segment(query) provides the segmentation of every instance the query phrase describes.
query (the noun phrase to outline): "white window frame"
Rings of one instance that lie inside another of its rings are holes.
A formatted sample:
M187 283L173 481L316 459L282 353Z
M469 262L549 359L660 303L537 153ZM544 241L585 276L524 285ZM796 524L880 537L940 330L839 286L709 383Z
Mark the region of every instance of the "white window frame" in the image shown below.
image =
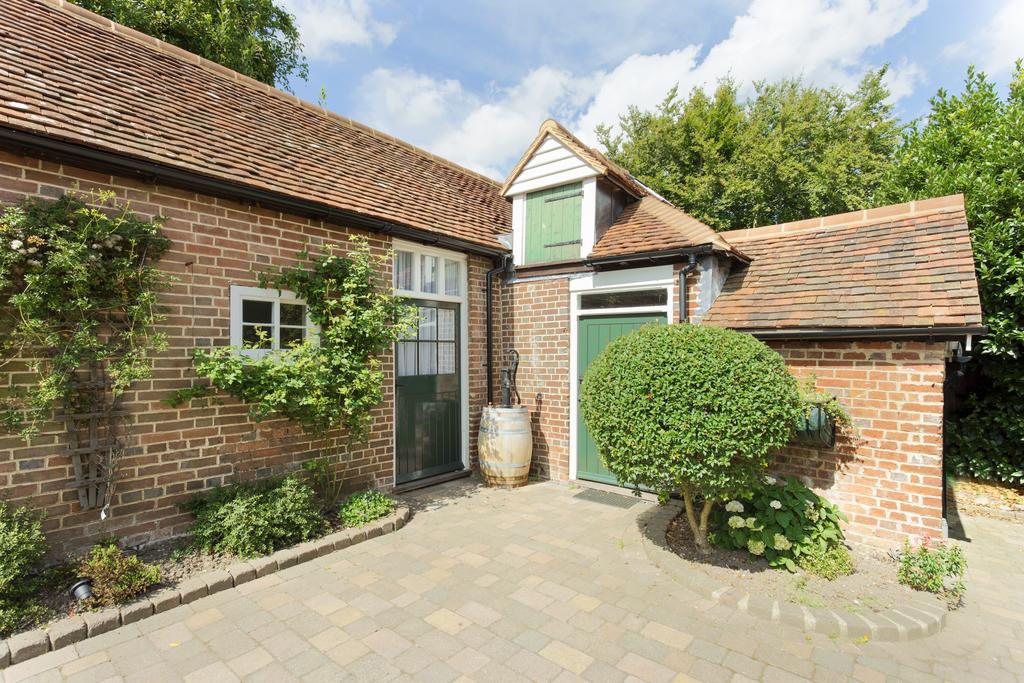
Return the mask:
M570 280L570 325L569 390L569 480L577 480L578 451L578 326L581 318L628 314L664 313L668 324L673 322L675 280L672 266L656 266L652 267L600 272ZM588 294L639 291L661 289L667 290L666 304L662 305L598 309L581 309L581 295Z
M469 419L469 317L468 294L469 290L468 267L468 258L466 254L437 248L401 240L394 240L392 244L393 252L404 251L413 253L413 289L399 289L394 286L396 275L393 258L392 264L393 268L392 283L395 295L405 298L428 301L459 303L460 335L459 354L460 389L461 403L460 407L461 451L464 468L469 469L469 448L470 444ZM460 262L460 294L456 296L439 293L424 292L418 289L421 283L420 258L423 255L439 257L439 277L438 288L444 292L444 259ZM393 432L393 447L397 441L397 402L396 400L392 418L394 427ZM393 345L392 354L394 361L394 374L397 381L397 346ZM393 461L393 475L397 476L397 461ZM393 448L397 458L397 449Z
M230 285L230 345L239 349L239 354L255 359L279 351L279 326L280 304L291 304L306 306L305 326L306 330L306 339L316 339L319 333L319 327L311 321L307 303L291 291L238 285ZM274 303L271 323L270 323L272 349L244 349L243 334L242 305L243 300L261 301Z

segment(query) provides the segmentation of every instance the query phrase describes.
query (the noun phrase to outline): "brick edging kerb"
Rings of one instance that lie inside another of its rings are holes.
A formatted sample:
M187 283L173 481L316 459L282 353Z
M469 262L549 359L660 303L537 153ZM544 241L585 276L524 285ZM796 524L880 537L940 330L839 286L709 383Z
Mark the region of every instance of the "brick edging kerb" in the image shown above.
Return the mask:
M0 669L61 648L141 620L147 617L228 589L292 566L402 528L410 518L410 507L400 503L391 514L361 527L341 530L318 539L283 549L269 555L235 563L223 569L212 570L187 579L173 588L159 591L139 601L126 605L97 612L88 612L51 623L47 627L17 634L5 640L0 640Z
M677 502L655 508L645 523L647 528L640 534L647 557L669 577L715 603L734 608L751 615L801 630L854 639L865 638L876 641L906 641L925 637L938 632L946 623L947 610L934 600L913 600L882 612L865 614L841 613L835 610L812 608L737 591L731 586L719 582L703 573L686 567L678 556L668 548L666 536L669 524L682 508Z

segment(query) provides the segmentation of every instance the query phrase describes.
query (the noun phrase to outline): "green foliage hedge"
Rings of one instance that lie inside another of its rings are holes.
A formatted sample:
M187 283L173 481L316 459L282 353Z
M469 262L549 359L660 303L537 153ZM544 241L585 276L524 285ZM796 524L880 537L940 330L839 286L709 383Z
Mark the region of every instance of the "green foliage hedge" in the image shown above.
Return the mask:
M947 421L945 438L947 443L946 464L948 470L958 475L1024 486L1024 397L1004 396L1004 400L998 400L998 394L987 399L976 397L972 400L969 414L957 420Z
M160 581L160 570L158 566L146 564L136 556L124 552L114 541L94 544L88 556L79 563L78 568L79 575L92 580L93 604L97 606L113 606L125 603L140 595Z
M46 552L46 541L43 533L41 516L24 507L14 507L5 502L0 502L0 599L17 586L39 562Z
M358 527L390 514L395 508L395 501L379 491L371 490L354 494L340 506L339 515L346 527Z
M696 489L706 500L719 500L748 493L760 481L771 451L788 443L797 419L803 413L795 382L777 353L747 334L715 327L684 324L665 325L651 324L614 340L592 363L583 380L580 395L580 410L608 468L621 482L648 487L664 495L687 488Z
M195 517L192 532L195 545L209 552L222 552L244 557L253 557L268 554L278 549L320 536L327 527L314 491L296 476L292 475L278 481L253 485L236 484L220 487L189 502L186 507Z

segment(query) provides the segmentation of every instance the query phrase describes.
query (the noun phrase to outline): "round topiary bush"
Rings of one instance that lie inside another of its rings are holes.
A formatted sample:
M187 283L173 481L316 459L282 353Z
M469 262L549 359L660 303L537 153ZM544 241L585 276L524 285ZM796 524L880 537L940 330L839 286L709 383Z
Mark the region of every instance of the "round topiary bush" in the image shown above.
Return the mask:
M721 328L686 324L663 325L651 324L613 341L592 363L583 380L579 402L582 415L608 469L623 483L651 488L664 498L675 491L683 495L689 523L700 548L707 549L707 522L714 502L748 493L763 477L770 452L787 444L802 409L796 382L777 353L747 334ZM704 501L698 518L694 503L697 497Z

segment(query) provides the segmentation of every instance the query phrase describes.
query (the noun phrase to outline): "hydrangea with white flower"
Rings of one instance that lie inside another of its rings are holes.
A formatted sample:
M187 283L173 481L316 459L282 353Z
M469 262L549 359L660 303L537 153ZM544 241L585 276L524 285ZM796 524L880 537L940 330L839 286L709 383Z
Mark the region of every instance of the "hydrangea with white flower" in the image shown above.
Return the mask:
M772 500L769 504L770 507L775 510L778 510L782 508L782 504L780 501L776 500Z
M792 547L792 543L785 535L781 534L775 534L774 536L773 543L775 550L782 551L788 550Z
M10 248L15 251L21 250L23 243L20 239L15 239L10 242Z
M742 528L746 526L745 520L741 517L737 515L732 515L734 516L729 517L728 522L729 527L735 529Z
M725 506L726 511L731 512L744 512L744 507L740 501L734 500L727 502Z
M776 478L769 475L764 478L765 483L769 485L775 485L777 482Z
M748 540L747 547L748 551L752 554L758 556L763 555L765 550L765 546L764 542L752 538Z

